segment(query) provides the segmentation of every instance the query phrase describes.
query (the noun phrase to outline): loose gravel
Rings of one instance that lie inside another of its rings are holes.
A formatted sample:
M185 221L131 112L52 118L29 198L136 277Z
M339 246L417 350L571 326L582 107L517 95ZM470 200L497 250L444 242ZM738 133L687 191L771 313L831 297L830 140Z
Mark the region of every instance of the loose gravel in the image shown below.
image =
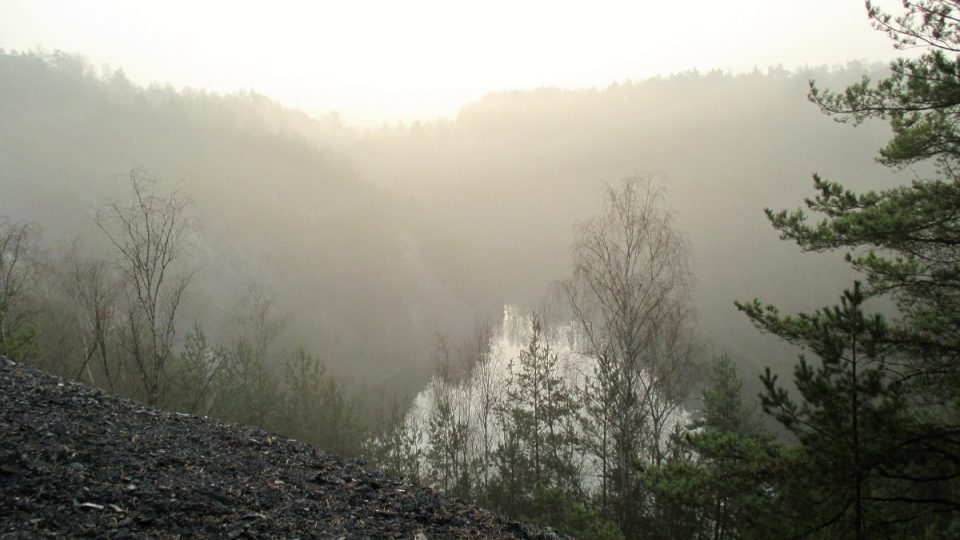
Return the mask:
M341 459L300 442L254 428L150 408L0 357L0 539L51 537L84 538L402 538L418 540L441 538L566 538L556 532L521 523L366 467L362 461Z

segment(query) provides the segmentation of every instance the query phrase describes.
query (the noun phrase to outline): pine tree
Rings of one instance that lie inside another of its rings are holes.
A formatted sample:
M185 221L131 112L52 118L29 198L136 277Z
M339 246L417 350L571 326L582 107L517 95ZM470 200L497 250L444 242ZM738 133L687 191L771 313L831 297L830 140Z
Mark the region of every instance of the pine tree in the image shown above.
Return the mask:
M794 241L806 251L848 250L846 259L866 277L864 286L846 294L841 307L788 319L757 302L739 305L759 326L792 341L818 348L820 367L802 361L794 376L803 401L795 401L766 374L765 406L800 437L811 461L832 464L847 476L818 498L844 500L852 505L832 515L855 535L877 535L882 531L903 531L925 519L934 530L945 530L960 512L960 325L960 155L960 4L951 0L909 0L900 16L886 14L868 1L868 14L877 28L887 33L898 48L921 48L924 54L892 62L890 76L877 82L865 78L839 94L811 85L810 99L837 120L854 124L873 118L889 121L895 135L880 153L879 162L894 167L929 161L935 166L930 177L916 179L909 185L857 194L838 183L813 176L817 195L805 203L821 219L811 222L804 211L766 211L782 238ZM893 323L863 316L863 327L856 327L863 299L876 296L890 298L898 309ZM844 331L853 336L844 351L828 337ZM846 429L844 445L827 444L840 439Z
M397 477L402 477L418 483L421 477L421 470L423 435L422 431L414 420L408 421L406 409L395 399L388 411L380 410L380 424L374 436L367 439L364 450L365 456L376 463L378 467Z
M754 435L760 433L760 427L753 408L748 407L743 401L743 382L737 374L733 362L728 355L722 354L714 360L708 383L701 394L702 406L700 418L694 423L694 427L701 427L708 431L734 433L740 435Z
M527 346L512 365L507 383L506 397L500 410L506 442L500 457L506 461L501 464L501 475L506 473L522 484L522 491L511 495L529 499L540 488L558 488L569 494L578 495L580 490L580 471L575 458L578 453L577 420L577 407L572 394L559 370L559 356L552 351L546 336L542 317L532 313L530 320L531 333Z
M770 502L768 493L773 468L772 461L779 456L779 448L760 425L754 409L744 403L742 392L743 384L736 372L732 360L726 355L721 355L714 362L708 383L701 395L703 404L700 418L693 424L699 431L688 434L686 441L707 473L703 493L707 506L703 515L714 540L741 536L750 529L751 522L757 522Z
M770 510L776 500L773 495L780 486L778 470L785 457L780 447L760 427L753 410L742 402L742 384L729 357L723 355L715 359L709 380L702 393L703 405L699 416L686 430L678 425L671 439L673 450L663 465L645 469L643 477L645 486L651 494L653 502L648 509L646 530L657 531L650 535L655 538L709 538L715 540L752 537L763 538L775 536L779 522Z
M906 413L907 396L895 368L899 351L888 341L889 327L881 315L866 316L863 312L864 294L858 282L852 290L845 292L839 306L793 317L781 317L775 308L764 308L757 303L740 306L760 328L813 351L821 359L818 366L811 365L803 355L793 375L801 401L796 401L768 370L762 378L765 390L761 397L764 411L775 416L800 441L811 469L821 471L813 497L816 514L810 517L810 530L824 528L856 538L878 537L890 533L890 524L909 518L915 510L903 501L887 501L904 491L893 476L906 472L911 460L899 450L899 442L894 436L909 420Z
M460 386L450 381L434 378L431 385L434 401L427 427L429 441L426 456L429 467L431 483L444 493L468 499L471 494L471 481L473 477L470 468L472 464L469 447L471 431L470 415L464 410L469 403L459 394Z

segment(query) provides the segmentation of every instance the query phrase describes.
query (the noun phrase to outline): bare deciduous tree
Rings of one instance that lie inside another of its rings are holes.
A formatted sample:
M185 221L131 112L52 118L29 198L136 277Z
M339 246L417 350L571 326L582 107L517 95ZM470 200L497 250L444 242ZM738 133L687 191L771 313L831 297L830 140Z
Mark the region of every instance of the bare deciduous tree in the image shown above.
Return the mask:
M481 323L475 330L471 347L474 358L473 363L473 376L477 406L475 410L476 416L477 434L478 476L477 481L479 493L488 494L490 489L494 453L495 419L495 412L502 398L502 390L498 385L495 372L491 362L491 347L494 331L490 323Z
M114 200L107 203L97 215L97 224L118 252L118 265L126 283L126 290L129 301L125 316L126 331L124 345L139 375L145 400L152 405L159 405L167 386L164 368L171 357L176 335L176 314L185 291L193 274L177 267L185 252L188 228L188 220L185 213L189 201L181 192L173 191L163 196L156 191L156 180L143 170L133 169L129 175L131 200L125 204Z
M83 360L73 375L77 380L86 372L90 383L97 384L89 367L94 358L102 373L104 386L111 392L115 391L115 384L122 371L122 356L111 354L111 334L115 331L117 314L117 302L120 290L107 261L82 257L79 241L75 241L63 263L66 273L64 286L68 295L74 303L74 322L80 343Z
M20 356L27 354L31 339L29 324L34 312L24 300L25 289L31 277L31 266L28 260L28 256L35 246L38 233L35 227L25 224L10 224L4 219L0 219L0 354L8 354ZM20 360L29 360L21 357Z
M470 410L473 388L463 380L463 372L457 372L454 364L454 353L445 335L438 335L435 360L436 372L430 383L430 389L433 399L432 409L427 424L429 443L426 457L429 464L429 475L433 482L446 492L462 497L468 497L471 490L473 455L471 436L475 429L474 423L476 419Z
M588 396L594 424L591 430L599 434L603 447L597 449L601 472L601 498L605 507L610 498L615 500L614 516L624 532L630 537L630 509L627 501L634 498L636 462L657 462L666 421L685 396L693 365L692 318L688 307L690 279L688 243L675 228L660 185L652 178L629 179L605 191L602 214L579 225L573 247L573 277L561 285L585 343L583 352L595 362L588 384Z

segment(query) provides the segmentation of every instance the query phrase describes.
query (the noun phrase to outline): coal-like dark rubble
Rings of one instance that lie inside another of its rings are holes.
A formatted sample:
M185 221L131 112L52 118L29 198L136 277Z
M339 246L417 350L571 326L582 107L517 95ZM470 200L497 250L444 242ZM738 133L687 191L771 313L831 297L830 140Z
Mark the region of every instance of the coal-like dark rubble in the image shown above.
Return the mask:
M73 537L104 538L428 538L563 538L560 534L521 523L365 467L362 461L341 459L300 442L253 428L150 408L0 357L0 538Z

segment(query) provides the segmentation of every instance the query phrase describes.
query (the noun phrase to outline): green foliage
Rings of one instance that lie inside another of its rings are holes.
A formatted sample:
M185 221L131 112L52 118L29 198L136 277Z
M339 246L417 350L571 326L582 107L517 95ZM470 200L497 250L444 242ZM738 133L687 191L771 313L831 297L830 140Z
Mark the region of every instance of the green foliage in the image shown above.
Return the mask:
M640 530L646 531L645 537L652 538L674 539L703 537L710 522L703 516L711 507L712 469L688 461L669 461L657 466L652 466L638 474L648 503L643 508Z
M521 467L529 476L525 483L528 487L543 486L550 488L562 488L567 494L576 494L580 491L579 470L575 458L579 452L576 428L578 421L578 410L572 389L568 387L559 371L559 356L550 350L542 318L534 313L530 317L531 333L526 349L520 351L516 364L511 364L509 377L506 384L506 397L498 412L507 438L516 446L516 456L509 452L516 462L509 465L511 469Z
M946 402L955 401L956 389L960 387L960 373L956 360L960 355L960 249L960 221L956 218L960 204L960 185L954 180L916 180L911 185L863 195L855 195L835 183L823 181L817 177L814 184L821 194L807 203L809 207L828 218L815 225L809 225L803 211L768 213L774 225L785 239L792 239L808 251L855 247L861 251L847 253L847 260L867 277L866 293L872 295L888 295L898 307L900 322L889 329L889 341L900 343L909 358L913 375L903 383L914 387L915 391Z
M29 361L37 357L38 353L38 333L35 327L31 324L25 324L13 331L5 332L0 341L0 355ZM10 311L8 307L0 304L0 318L6 318L10 316Z
M270 360L275 355L273 344L285 328L285 320L277 315L275 300L258 285L252 285L238 303L239 310L237 319L240 324L240 334L230 343L220 346L218 353L222 358L222 373L217 382L212 414L236 422L255 425L264 428L279 424L283 403L282 389L277 374L280 366Z
M356 456L360 454L364 440L367 436L367 429L360 412L358 398L349 394L343 382L328 373L319 389L317 414L314 422L315 430L312 440L320 448L346 456Z
M431 387L434 399L434 406L427 424L427 432L430 441L426 451L429 481L445 492L463 498L471 497L473 475L471 469L473 462L470 453L471 419L468 402L458 395L462 388L451 380L436 376L431 380Z
M241 337L228 346L222 346L218 352L222 357L222 375L218 378L215 390L217 394L210 414L235 422L266 428L274 425L282 406L282 395L277 378L267 365L265 356L258 354L254 346L245 338Z
M490 483L488 498L493 505L506 513L546 520L539 512L536 501L537 495L553 490L575 499L583 499L580 460L582 446L579 431L579 413L573 389L569 387L559 370L559 356L551 351L542 317L534 313L529 318L531 333L525 349L521 350L518 357L510 363L504 398L496 408L495 412L501 431L501 441L494 451L493 460L498 473Z
M419 427L407 423L406 410L395 400L388 414L381 412L383 423L372 437L365 442L364 455L370 459L385 471L398 477L403 477L415 481L420 481L421 473L423 434Z
M672 439L674 449L663 464L644 468L639 475L648 500L644 507L642 528L650 538L713 538L767 538L773 536L784 520L773 511L783 494L781 478L786 455L783 449L759 428L752 410L744 406L741 394L742 382L737 375L729 358L724 354L714 361L710 379L703 391L703 407L700 417L690 426L694 431L686 431L678 427Z
M224 357L209 343L200 323L198 321L187 334L185 338L184 350L172 358L167 369L167 376L169 380L169 389L166 396L165 407L192 414L204 414L209 410L212 386L216 383Z
M812 223L804 211L766 212L783 239L793 240L806 251L847 250L846 260L867 278L844 295L839 306L786 318L758 301L738 305L760 328L817 354L819 365L802 358L793 376L800 399L796 400L768 371L764 376L763 406L798 437L802 451L792 484L804 486L811 502L809 518L797 533L865 537L940 535L955 523L960 512L960 408L960 178L956 173L960 164L960 70L956 53L960 47L960 5L948 0L905 1L902 15L888 15L868 1L868 16L902 48L924 48L923 55L893 61L890 76L876 82L866 78L839 94L811 85L810 99L837 120L858 123L868 119L887 119L895 135L880 153L880 162L894 167L933 159L937 177L917 179L910 185L857 194L836 183L814 176L815 197L806 201L807 208L822 218ZM867 298L881 296L892 300L898 312L890 324L878 315L865 316L862 307ZM817 482L804 482L802 475L820 474Z
M796 401L768 370L762 378L765 389L762 399L763 408L796 435L803 448L808 470L821 471L819 483L808 487L813 494L808 521L799 532L820 531L862 538L918 532L909 523L930 512L941 513L960 507L950 494L955 465L948 465L960 450L951 428L939 422L953 422L952 414L944 416L942 406L927 407L928 393L939 394L949 382L941 380L931 386L927 374L931 367L941 371L942 361L935 356L917 355L915 313L903 309L901 323L894 328L879 315L866 316L863 311L866 294L858 281L852 291L845 291L840 305L797 316L782 316L774 306L763 306L758 302L737 305L759 328L812 351L819 357L819 365L810 364L802 355L793 379L801 399ZM876 295L881 283L891 283L889 274L881 278L866 270ZM895 294L923 303L916 295L910 295L909 286L895 289ZM881 257L871 253L864 260L877 265ZM887 230L903 232L898 225Z
M702 404L701 417L694 425L711 431L726 432L742 435L759 434L760 428L753 409L745 405L742 398L743 383L737 374L733 363L728 355L724 354L715 359L710 375L709 383L702 392Z
M875 83L867 77L838 94L811 85L811 99L825 111L842 121L860 122L872 118L888 119L895 136L881 152L882 162L891 165L903 165L934 157L945 170L955 169L960 151L957 135L957 122L960 109L960 71L955 53L960 42L960 10L955 2L948 0L912 0L904 2L905 12L898 16L887 14L868 1L868 13L875 27L886 32L899 48L924 48L924 54L916 58L899 58L890 65L892 75Z
M307 352L304 348L300 347L288 358L284 366L285 411L284 418L284 423L290 436L308 442L315 442L309 439L315 434L320 408L320 392L324 385L327 374L325 366L315 357Z
M525 517L533 522L548 526L582 540L615 540L624 538L615 524L599 516L595 511L572 499L561 489L540 487L534 490L529 512Z
M223 360L222 374L218 377L213 413L227 419L275 430L314 445L324 450L346 456L358 456L367 434L356 398L348 393L343 382L328 372L318 357L300 347L285 361L282 381L278 378L268 364L267 357L256 353L257 349L244 338L240 338L229 347L221 349Z
M906 11L896 18L870 5L870 17L902 47L922 46L926 52L917 58L901 58L891 65L892 75L880 81L865 80L839 94L811 86L811 99L838 120L859 122L870 117L889 120L895 135L881 154L881 161L895 167L933 158L940 178L914 180L913 185L856 195L839 184L814 177L818 196L806 203L811 210L827 218L813 226L802 211L767 213L783 238L793 240L806 250L855 249L846 258L866 275L869 294L889 294L896 302L903 322L893 327L893 338L911 347L911 356L924 359L913 367L921 373L913 379L925 387L923 392L936 391L939 399L952 400L960 383L959 369L951 368L960 352L960 221L957 216L960 205L960 183L956 173L960 160L958 121L960 117L960 73L955 53L960 43L960 10L955 3L942 0L926 0L905 3Z
M356 399L348 394L343 382L330 373L318 357L300 346L287 361L284 375L285 415L284 424L290 436L300 439L326 451L346 456L359 456L366 432Z
M496 447L493 454L493 461L497 468L496 475L489 483L487 498L494 507L510 515L521 515L529 512L530 494L534 487L530 482L530 468L516 431L505 426L504 432L499 443Z
M38 232L29 225L10 224L4 218L0 218L0 354L26 361L33 361L37 348L37 334L34 310L30 306L27 296L27 287L33 277L33 266L29 260L36 246Z

